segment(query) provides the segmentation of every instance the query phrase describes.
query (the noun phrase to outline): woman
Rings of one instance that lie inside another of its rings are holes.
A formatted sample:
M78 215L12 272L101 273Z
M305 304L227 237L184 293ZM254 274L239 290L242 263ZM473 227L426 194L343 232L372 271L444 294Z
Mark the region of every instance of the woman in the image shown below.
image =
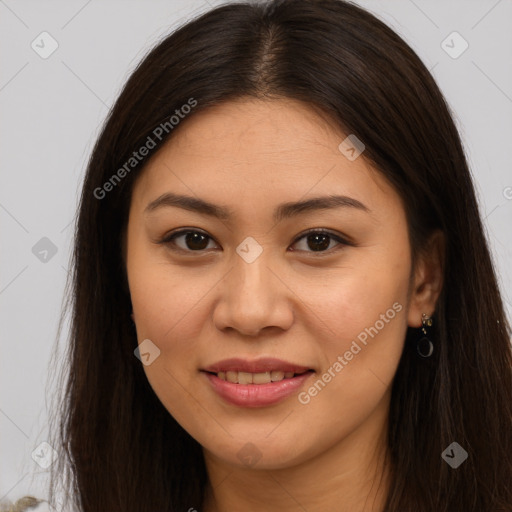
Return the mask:
M66 492L71 510L92 511L295 510L455 512L512 510L512 364L510 334L461 141L440 90L419 58L397 34L368 12L343 0L279 0L266 3L223 5L182 26L153 49L133 73L111 112L91 156L80 201L72 279L72 322L67 385L55 417L53 446L66 456L54 464L52 489Z

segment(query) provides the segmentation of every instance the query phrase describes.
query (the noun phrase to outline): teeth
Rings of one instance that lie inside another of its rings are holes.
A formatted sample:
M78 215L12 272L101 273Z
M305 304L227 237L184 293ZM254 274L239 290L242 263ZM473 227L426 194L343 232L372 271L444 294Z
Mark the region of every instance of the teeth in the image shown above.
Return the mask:
M232 383L247 384L266 384L272 382L276 382L285 379L293 378L294 372L273 371L269 372L255 373L231 371L225 372L218 372L217 377L221 379Z
M253 382L253 374L245 372L238 372L238 383L241 384L252 384Z
M271 373L269 372L266 372L262 373L258 373L252 374L252 383L255 384L263 384L270 383L271 381Z
M272 371L271 374L271 378L272 382L283 380L285 376L285 373L282 371Z
M226 372L226 380L229 382L234 383L238 383L238 372L233 371L230 371Z

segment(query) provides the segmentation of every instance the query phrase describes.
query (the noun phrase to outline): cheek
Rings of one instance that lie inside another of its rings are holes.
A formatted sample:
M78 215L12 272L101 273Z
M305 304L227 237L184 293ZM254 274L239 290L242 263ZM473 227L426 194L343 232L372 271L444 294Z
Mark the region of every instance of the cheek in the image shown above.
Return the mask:
M402 353L407 327L408 289L409 275L408 254L395 246L394 250L376 252L353 263L336 282L336 286L327 286L302 292L308 297L308 307L315 312L310 330L323 333L316 339L322 354L322 367L316 385L306 389L300 402L310 404L318 415L329 414L332 403L335 409L339 407L337 418L346 418L342 411L351 411L356 417L373 408L383 396L394 376Z
M176 339L191 338L201 326L200 322L191 322L190 318L196 316L201 307L201 300L215 285L214 276L203 268L184 267L172 264L165 248L161 246L155 246L147 240L141 228L133 227L128 242L127 270L130 292L136 323L139 340L149 338L162 348L174 347Z
M172 353L183 352L193 353L195 347L193 341L200 338L200 333L208 321L208 317L204 307L205 300L208 293L216 284L216 280L204 276L195 276L195 272L185 271L163 264L151 265L147 264L138 269L130 283L130 289L133 307L136 318L137 331L139 339L149 338L163 351Z
M315 315L310 315L311 320L322 337L324 345L329 354L349 349L352 341L358 339L362 342L377 336L381 339L397 340L398 345L403 336L406 319L404 313L407 309L409 275L408 254L398 250L385 252L381 247L372 252L356 253L345 261L344 267L322 281L317 281L317 287L311 280L301 281L302 288L299 292L310 310Z
M207 323L207 317L203 310L201 300L215 283L205 278L185 278L183 271L162 262L151 262L150 257L138 259L134 256L129 277L131 298L136 321L137 338L140 345L148 338L159 349L159 354L149 365L142 366L150 385L162 404L186 430L192 431L198 417L204 422L208 420L198 402L190 399L189 389L193 394L194 377L197 371L197 354L200 349L201 331Z

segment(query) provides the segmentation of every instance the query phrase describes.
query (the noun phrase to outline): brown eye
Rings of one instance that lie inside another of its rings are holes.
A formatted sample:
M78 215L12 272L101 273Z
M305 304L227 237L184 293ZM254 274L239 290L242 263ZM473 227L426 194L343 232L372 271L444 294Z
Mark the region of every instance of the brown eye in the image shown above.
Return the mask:
M344 246L351 244L340 236L331 232L320 230L310 230L296 239L293 245L297 245L299 242L303 243L302 248L295 249L303 252L320 253L331 252L332 249L336 250L340 249ZM173 250L192 253L205 251L214 247L209 246L209 243L214 241L210 236L203 232L189 229L190 230L182 230L172 233L158 243L167 245Z
M188 252L198 252L207 249L209 241L214 241L209 236L202 232L193 230L182 230L168 236L159 243L167 244L176 247L180 250Z
M304 239L303 247L298 249L299 250L309 252L325 252L330 251L333 247L342 248L338 246L350 245L348 242L339 236L330 232L318 230L311 230L299 237L294 243L295 245ZM334 242L334 245L330 245Z

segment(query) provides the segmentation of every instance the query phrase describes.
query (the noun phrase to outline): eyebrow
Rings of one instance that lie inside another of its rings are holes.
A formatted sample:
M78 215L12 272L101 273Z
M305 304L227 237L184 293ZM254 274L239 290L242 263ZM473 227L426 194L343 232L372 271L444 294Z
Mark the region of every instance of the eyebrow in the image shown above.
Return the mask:
M283 203L275 208L273 216L275 222L301 214L316 211L344 207L354 208L366 212L370 212L369 208L356 199L342 195L330 195L312 198L303 201ZM168 192L163 194L148 204L143 213L148 214L158 209L165 207L177 207L209 216L222 220L228 220L234 216L234 212L229 207L216 205L201 199L195 197L177 194Z

